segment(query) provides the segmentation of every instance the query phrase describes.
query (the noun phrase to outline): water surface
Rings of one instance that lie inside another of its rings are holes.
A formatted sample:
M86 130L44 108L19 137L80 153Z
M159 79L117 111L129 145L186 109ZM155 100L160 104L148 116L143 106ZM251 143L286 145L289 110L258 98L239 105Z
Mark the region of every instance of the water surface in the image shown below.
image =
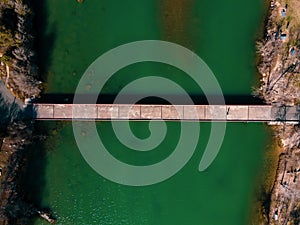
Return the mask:
M147 187L127 187L110 182L94 172L83 159L76 145L70 123L63 123L44 144L48 150L45 166L45 184L43 188L42 205L51 207L58 219L58 224L99 224L162 225L203 224L207 225L224 224L246 224L249 213L254 184L262 162L262 154L270 137L263 124L231 123L227 125L227 131L223 145L217 158L210 168L201 174L196 170L206 145L210 132L210 123L200 123L201 130L200 139L194 155L188 164L177 174L167 181ZM44 45L51 44L47 62L44 67L47 77L46 94L74 93L77 84L83 73L94 60L106 51L121 44L139 40L158 39L173 41L189 48L201 56L212 69L226 95L250 95L255 76L254 55L255 34L259 29L263 8L259 0L247 2L247 7L240 0L232 0L231 2L202 0L181 2L180 7L171 1L135 0L129 1L87 0L82 4L66 0L45 0L45 21L46 29L43 34ZM168 122L168 134L163 143L151 153L135 154L120 143L115 136L108 121L97 124L100 136L113 155L124 161L140 164L147 164L159 161L169 155L176 145L180 132L180 123ZM116 94L129 82L141 77L157 73L178 83L190 94L201 95L201 89L180 70L155 63L145 63L130 66L118 72L106 85L102 92L108 94ZM150 136L147 122L132 122L131 126L134 133L142 139ZM131 94L147 92L153 84L131 90ZM160 93L177 94L165 87ZM45 224L42 220L36 220L35 225ZM45 122L44 126L57 126Z

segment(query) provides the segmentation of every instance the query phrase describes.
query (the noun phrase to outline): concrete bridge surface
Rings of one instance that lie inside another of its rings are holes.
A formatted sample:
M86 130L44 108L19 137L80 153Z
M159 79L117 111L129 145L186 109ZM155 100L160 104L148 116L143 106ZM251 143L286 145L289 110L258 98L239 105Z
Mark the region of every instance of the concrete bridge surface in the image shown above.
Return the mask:
M279 107L268 105L138 105L116 104L33 104L35 114L34 117L37 120L97 120L101 121L110 120L145 120L167 120L174 121L178 120L189 121L229 121L252 122L276 122L299 123L300 110L300 106L283 107Z

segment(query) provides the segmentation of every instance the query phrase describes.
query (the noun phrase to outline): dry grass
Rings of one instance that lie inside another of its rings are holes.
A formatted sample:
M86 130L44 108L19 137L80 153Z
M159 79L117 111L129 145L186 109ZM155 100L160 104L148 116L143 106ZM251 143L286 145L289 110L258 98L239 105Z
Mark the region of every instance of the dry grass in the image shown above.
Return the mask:
M290 24L292 27L299 28L300 26L300 1L298 0L287 0L283 1L284 4L288 4L287 17L289 18L290 16Z

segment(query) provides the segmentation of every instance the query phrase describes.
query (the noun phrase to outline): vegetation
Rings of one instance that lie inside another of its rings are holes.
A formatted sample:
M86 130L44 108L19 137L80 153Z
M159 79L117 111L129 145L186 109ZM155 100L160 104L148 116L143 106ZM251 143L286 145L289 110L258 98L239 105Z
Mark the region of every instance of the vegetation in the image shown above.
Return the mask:
M299 105L300 101L300 15L299 10L300 4L300 0L278 0L276 1L271 1L271 6L265 32L264 39L257 44L259 58L258 69L262 76L260 88L254 90L254 94L261 96L266 103L282 106L283 111L279 113L278 118L285 118L288 106ZM271 189L263 187L259 194L260 201L257 204L255 224L299 224L300 200L299 181L294 168L298 168L299 163L300 139L299 124L296 125L283 123L273 128L275 137L278 137L278 148L274 148L274 164L276 175L272 174L268 177L275 177ZM268 181L265 178L264 182ZM271 160L273 158L268 156Z
M292 26L296 28L299 28L300 26L300 14L299 10L300 6L300 2L297 0L286 0L286 4L288 4L288 9L290 13L290 21L292 21Z
M29 153L29 147L33 140L33 122L30 117L33 113L29 107L25 108L21 107L10 94L5 93L5 88L0 90L0 113L1 117L0 126L0 168L1 172L0 181L0 225L19 224L29 224L31 217L37 214L37 209L30 204L24 199L25 193L21 178L23 172L26 165ZM33 15L29 4L30 0L0 0L0 77L10 91L18 98L23 99L39 95L40 91L40 83L37 79L38 75L38 69L36 65L36 57L33 48L32 23ZM5 99L9 94L9 98Z
M258 52L260 59L258 70L262 76L260 90L255 90L254 94L259 95L269 104L294 105L299 101L300 97L299 81L300 75L300 63L299 59L300 55L300 33L298 28L300 24L300 16L296 18L296 15L287 2L283 1L281 3L277 2L273 7L274 7L270 14L269 20L266 26L266 34L264 39L257 43ZM282 10L286 10L287 17L282 16ZM294 3L294 0L290 0L289 2Z
M0 29L0 48L3 55L3 53L5 54L8 48L12 47L16 45L16 42L13 36L11 31L6 29L5 26L1 26Z
M32 30L32 22L33 14L26 0L0 0L0 60L1 64L0 69L0 75L4 81L7 81L6 85L12 92L15 96L22 99L39 96L41 89L41 82L37 80L38 74L38 68L36 64L36 56L33 50L34 37L30 34ZM8 71L6 66L10 66Z

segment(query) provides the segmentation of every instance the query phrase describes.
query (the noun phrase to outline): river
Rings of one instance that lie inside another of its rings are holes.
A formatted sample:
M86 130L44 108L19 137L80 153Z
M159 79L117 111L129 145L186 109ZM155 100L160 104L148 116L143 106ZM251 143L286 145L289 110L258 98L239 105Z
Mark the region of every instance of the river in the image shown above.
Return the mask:
M113 183L94 172L83 159L75 142L71 123L39 122L38 126L48 130L50 136L42 145L45 155L40 157L43 163L40 167L40 204L51 207L60 224L94 224L167 225L198 224L213 225L217 224L232 225L247 224L250 217L253 194L261 169L264 165L263 154L270 141L270 135L265 125L258 123L228 123L224 142L216 159L206 171L200 173L197 169L210 134L211 123L199 123L201 130L200 138L194 155L182 170L168 180L154 185L142 187L132 187ZM237 96L246 97L251 95L251 88L256 82L255 55L255 42L263 20L264 6L260 0L244 2L239 0L225 1L196 0L178 1L163 0L99 1L85 0L82 4L67 0L46 0L39 4L40 10L36 12L39 18L39 53L42 59L41 69L47 82L45 93L52 95L74 93L79 80L89 65L100 55L113 48L132 41L155 39L171 41L187 47L198 54L209 66L216 76L227 100ZM110 122L97 123L98 131L105 145L114 156L123 161L134 164L147 165L161 160L169 155L177 144L180 133L180 123L167 122L168 134L160 145L152 151L145 153L137 153L123 146L115 136ZM117 72L113 78L109 80L102 90L102 94L115 95L127 84L136 79L157 73L178 83L191 95L203 95L201 89L180 70L157 63L142 63L129 66ZM147 122L130 122L131 128L134 134L141 138L147 138L150 134ZM137 94L147 92L151 86L157 84L153 83L131 89L130 94ZM170 88L161 89L162 94L174 94ZM37 219L35 225L46 224L42 220Z

